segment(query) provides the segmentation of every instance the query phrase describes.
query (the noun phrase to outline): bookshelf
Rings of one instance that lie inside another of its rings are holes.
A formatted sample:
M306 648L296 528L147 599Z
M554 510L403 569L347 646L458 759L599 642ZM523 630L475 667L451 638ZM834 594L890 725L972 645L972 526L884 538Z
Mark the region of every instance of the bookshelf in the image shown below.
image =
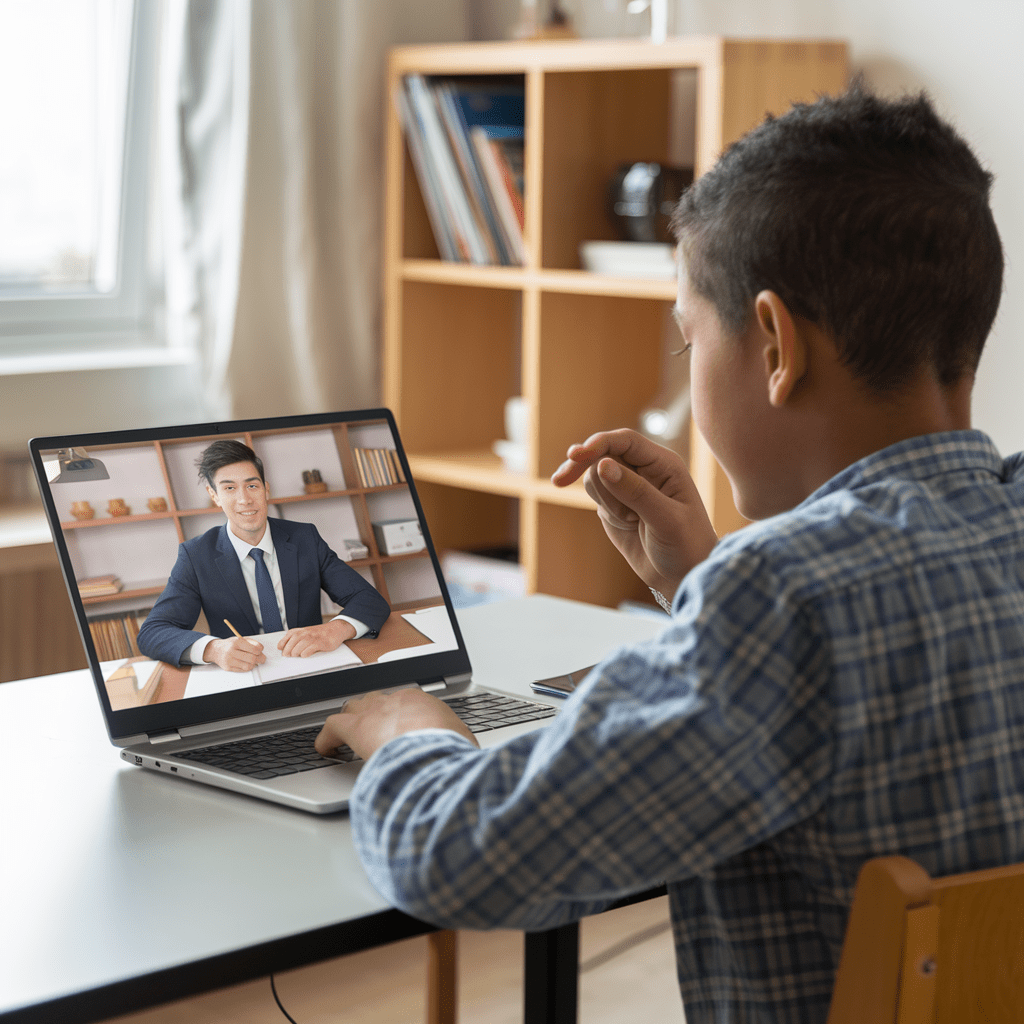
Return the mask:
M723 148L770 112L781 113L792 102L842 90L848 81L847 50L842 42L741 40L705 37L672 39L666 42L578 40L401 47L391 52L389 68L386 138L383 395L397 419L437 548L518 546L528 590L613 606L623 599L650 600L646 589L611 546L581 485L561 491L548 482L568 446L597 430L634 425L659 388L667 317L675 297L675 282L605 276L580 270L579 243L617 238L606 212L606 186L619 165L635 161L678 162L677 150L687 151L698 175L710 167ZM525 93L524 217L525 264L519 266L484 266L441 260L395 102L405 75L444 76L521 76ZM689 466L719 534L741 527L726 478L696 431L690 431ZM530 407L527 472L508 473L490 446L504 435L503 403L521 394Z

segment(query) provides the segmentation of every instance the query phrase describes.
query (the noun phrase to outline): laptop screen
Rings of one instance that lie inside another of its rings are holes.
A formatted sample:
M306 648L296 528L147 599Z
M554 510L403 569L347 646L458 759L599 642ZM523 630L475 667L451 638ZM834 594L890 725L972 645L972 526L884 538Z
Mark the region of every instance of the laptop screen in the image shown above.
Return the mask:
M305 705L368 690L468 673L469 663L392 416L387 409L45 438L30 441L34 467L111 736L114 740L265 711ZM329 623L340 614L367 633L309 657L288 656L277 646L286 629ZM206 661L206 636L227 640L238 634L263 645L266 660L249 671L220 666ZM262 522L273 543L270 580L285 618L261 604L259 568L244 565L246 543L232 544L230 535L256 544ZM216 479L232 478L226 491L217 494L199 470L237 456L249 470L238 483L225 469ZM257 496L233 497L232 490L247 477L263 477L249 487ZM274 632L262 633L263 612Z

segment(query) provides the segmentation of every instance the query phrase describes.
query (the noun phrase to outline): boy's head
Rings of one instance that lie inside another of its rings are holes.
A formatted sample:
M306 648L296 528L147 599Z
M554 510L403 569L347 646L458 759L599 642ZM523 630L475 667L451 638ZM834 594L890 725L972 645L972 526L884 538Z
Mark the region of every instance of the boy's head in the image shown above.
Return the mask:
M887 102L855 86L844 95L796 106L780 118L771 117L738 141L682 197L673 220L682 258L692 289L712 303L727 334L741 334L753 313L755 296L766 289L775 293L792 313L818 326L836 345L838 357L852 377L877 394L891 393L926 371L946 388L973 376L999 304L1002 286L1003 252L988 200L992 179L953 128L939 119L925 96Z

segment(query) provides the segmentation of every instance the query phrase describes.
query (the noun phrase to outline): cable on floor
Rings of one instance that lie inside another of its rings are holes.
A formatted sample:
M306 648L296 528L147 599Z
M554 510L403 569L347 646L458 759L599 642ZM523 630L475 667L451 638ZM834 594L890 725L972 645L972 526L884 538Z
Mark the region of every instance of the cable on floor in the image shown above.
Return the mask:
M658 923L624 938L607 949L587 959L580 964L579 973L584 974L610 961L636 947L668 931L671 927L671 920ZM273 975L270 975L270 985L276 1004L286 1019L292 1024L298 1024L284 1008L278 995Z
M581 962L579 970L581 975L608 962L626 952L670 930L672 921L664 921L651 926L622 939L601 953L596 954Z
M272 994L277 1005L284 1017L292 1024L297 1024L297 1023L284 1008L278 995L273 975L271 973L270 978L270 983Z

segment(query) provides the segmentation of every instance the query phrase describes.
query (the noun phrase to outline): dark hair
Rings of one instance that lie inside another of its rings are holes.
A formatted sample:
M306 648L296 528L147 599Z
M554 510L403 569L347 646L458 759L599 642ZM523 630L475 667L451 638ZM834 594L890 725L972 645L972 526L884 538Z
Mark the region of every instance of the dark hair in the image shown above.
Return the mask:
M239 441L231 439L214 441L204 450L196 463L200 476L212 489L216 491L215 475L223 467L241 462L253 462L262 482L265 484L264 466L261 460L251 448Z
M925 94L889 102L873 95L859 81L843 95L796 106L780 117L770 117L727 149L715 166L686 190L672 219L692 287L715 306L725 330L738 334L746 327L759 291L774 290L792 312L820 326L838 346L840 358L853 375L878 393L897 388L925 367L932 366L938 380L946 387L974 373L1001 298L1004 255L988 199L993 177L983 169L966 142L937 115Z

